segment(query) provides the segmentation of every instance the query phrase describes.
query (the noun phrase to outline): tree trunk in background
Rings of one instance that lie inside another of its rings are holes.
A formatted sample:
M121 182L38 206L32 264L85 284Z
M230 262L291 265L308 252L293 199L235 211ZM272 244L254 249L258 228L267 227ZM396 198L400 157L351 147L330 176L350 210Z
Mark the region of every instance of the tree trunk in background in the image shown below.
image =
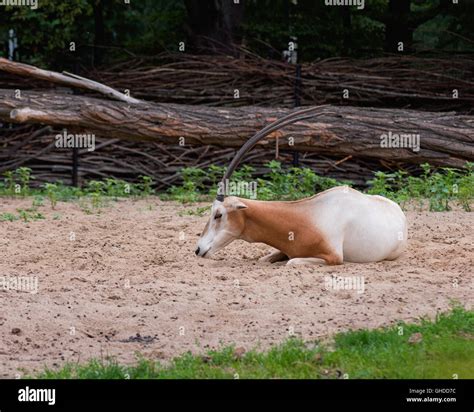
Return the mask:
M94 59L93 64L95 67L100 66L102 62L103 50L99 46L104 46L105 42L105 34L104 11L103 6L101 0L95 1L93 6L94 12L95 33L94 34Z
M348 7L339 7L340 10L343 28L343 47L345 55L348 56L352 48L352 38L351 34L352 30L352 26L351 9Z
M66 95L53 92L23 92L21 100L15 98L12 90L0 90L0 121L31 124L42 124L60 127L74 133L93 133L100 137L119 138L139 141L144 140L178 146L182 137L186 145L217 145L223 147L239 148L256 132L277 119L289 113L288 109L252 107L228 108L147 103L132 105L126 103L87 97ZM260 141L259 146L274 152L277 136L280 148L326 155L388 161L398 164L418 164L426 162L436 165L463 167L466 161L474 161L474 117L443 113L420 112L411 110L340 107L324 107L324 114L283 128ZM410 148L385 148L381 146L381 136L389 133L396 134L419 134L421 150L417 151ZM294 145L289 145L290 137L294 139Z
M241 41L240 29L243 18L244 4L245 0L240 0L239 4L235 4L233 0L185 0L185 4L188 16L187 25L189 36L195 48L205 50L211 49L228 51L233 50L233 45L239 45Z
M386 28L385 51L391 53L401 53L398 49L398 43L403 41L404 47L404 52L407 52L411 50L413 42L413 33L414 29L410 24L410 12L411 0L390 0L389 3L387 17L385 21Z

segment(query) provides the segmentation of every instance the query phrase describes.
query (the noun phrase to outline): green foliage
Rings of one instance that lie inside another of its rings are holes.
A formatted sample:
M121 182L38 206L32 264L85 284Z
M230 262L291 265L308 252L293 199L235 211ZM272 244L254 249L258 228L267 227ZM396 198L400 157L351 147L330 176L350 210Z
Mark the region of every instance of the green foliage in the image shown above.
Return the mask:
M92 65L93 59L92 45L94 45L96 25L94 10L97 0L76 0L72 1L58 0L40 0L38 9L34 10L28 7L3 7L0 16L0 27L5 28L0 34L3 38L0 43L6 40L8 28L15 28L21 47L21 60L34 65L45 66L51 69L72 69L76 62L82 65ZM130 58L127 48L137 54L148 55L167 49L177 49L179 41L186 40L184 33L185 8L183 0L146 0L127 4L122 0L114 0L102 3L104 42L110 48L100 49L105 61ZM75 43L76 51L69 51L71 41Z
M6 7L0 17L0 27L15 28L21 45L22 60L35 65L48 65L48 68L54 68L56 64L50 62L62 63L64 69L64 57L69 54L72 59L73 53L67 53L68 44L73 41L77 44L91 44L91 34L93 30L92 7L89 0L62 1L54 0L40 0L38 9L34 10L29 7ZM2 32L1 36L6 36L7 32Z
M368 182L367 192L371 194L382 195L395 201L403 207L413 200L419 203L421 208L427 200L431 211L447 211L451 208L450 204L454 202L461 206L465 211L470 211L474 196L474 163L467 163L465 169L459 170L448 168L442 168L434 172L428 164L422 164L423 173L419 176L409 176L407 172L401 171L390 173L380 171L375 173L374 178ZM295 200L307 197L336 186L343 185L351 186L351 182L342 181L317 175L314 171L308 168L283 168L280 162L272 161L265 165L270 171L262 177L257 179L257 198L261 200ZM167 200L175 200L185 203L200 201L208 201L216 196L217 184L221 179L225 169L213 166L206 170L193 168L183 169L183 184L179 186L173 186L163 198ZM251 167L246 166L234 173L233 182L251 181L255 171ZM240 193L239 197L249 197L244 193Z
M108 14L107 27L108 31L116 34L117 40L128 49L134 51L134 53L151 55L164 50L169 50L178 51L178 45L180 41L186 41L186 37L184 25L186 14L184 3L182 0L146 0L134 3L132 8L121 9L116 7L110 9Z
M5 184L4 186L5 194L13 196L15 193L15 181L14 172L12 171L7 171L3 174L5 177Z
M32 170L30 168L24 167L20 167L20 168L16 170L16 174L20 183L21 187L21 192L23 196L27 196L29 193L29 185L31 180L33 179L31 175Z
M154 189L152 187L153 183L153 179L151 177L147 176L140 176L140 177L142 181L139 185L139 188L143 196L149 196L153 194L154 193Z
M474 2L470 1L459 2L455 7L450 6L448 12L438 14L424 23L420 25L414 33L414 39L419 48L428 49L441 49L452 52L465 53L474 51L472 16L474 15ZM430 2L428 6L425 5L425 14L430 9L438 6L440 0L435 0Z
M25 196L29 195L30 185L31 180L34 179L31 175L32 169L25 167L21 167L13 171L8 171L4 172L5 182L3 188L8 195L13 196L18 195Z
M18 214L19 218L25 222L28 222L32 220L36 220L45 219L44 215L42 213L38 212L36 208L34 207L30 207L32 208L24 209L17 209Z
M280 162L273 160L266 165L271 171L265 175L263 179L258 179L258 198L262 200L295 200L310 196L333 187L344 184L351 185L350 182L340 182L335 179L319 176L309 168L298 168L294 167L284 170Z
M205 206L203 207L199 207L195 209L187 209L178 213L178 215L182 216L186 215L195 216L199 216L201 217L207 214L209 211L211 207L209 206Z
M30 181L34 179L31 175L31 169L27 168L20 168L13 171L8 171L4 173L5 181L0 186L0 196L13 196L17 195L17 188L20 187L19 193L23 196L30 195L34 196L32 209L20 210L18 217L7 212L1 216L0 220L5 221L11 221L21 219L25 221L40 219L45 217L36 211L37 208L43 206L45 197L47 198L52 209L55 209L59 201L78 201L80 207L87 213L98 212L102 207L106 206L109 200L128 197L144 197L154 194L153 181L151 177L147 176L140 176L140 182L135 184L126 182L122 180L109 178L100 181L94 180L88 182L83 189L74 187L66 186L60 181L56 183L45 183L38 189L31 189L29 186ZM59 215L55 215L55 219L59 219Z
M183 203L196 202L202 199L205 189L206 172L201 169L192 167L182 169L182 176L183 182L181 186L174 186L170 188L167 195L162 196L163 199L168 200L175 200ZM211 179L218 175L214 168L211 171Z
M41 195L36 195L33 200L33 207L37 208L43 206L44 206L44 197Z
M366 1L364 10L359 10L355 7L342 8L325 6L324 1L300 0L297 8L292 8L290 21L288 17L288 2L284 0L259 0L248 3L244 27L244 37L249 47L260 55L278 58L281 51L287 49L290 36L297 36L299 58L305 61L313 61L317 59L342 56L363 57L380 56L384 49L386 21L389 16L388 0L376 0ZM421 0L412 2L411 8L414 43L415 51L436 50L448 50L456 52L474 51L473 37L474 33L470 18L474 12L474 2L461 2L455 7L450 6L437 12L441 0ZM344 24L343 12L349 16L350 22L349 27Z
M107 178L103 180L94 180L88 181L83 189L63 185L61 181L56 184L48 183L43 185L43 189L49 197L53 197L57 200L65 201L86 196L118 198L148 196L154 193L154 189L152 189L153 179L147 176L140 176L142 182L136 184L127 182L119 179Z
M45 219L44 215L38 211L38 207L42 206L38 202L38 198L34 198L33 202L31 207L26 209L20 208L16 209L17 214L7 212L0 214L0 221L7 221L11 222L21 220L24 222L29 222L34 220L38 220Z
M375 173L373 178L368 183L367 193L385 196L405 207L408 202L417 201L421 209L427 201L431 211L449 211L454 202L467 211L471 211L471 206L474 199L474 163L467 163L465 169L442 168L434 171L429 164L422 164L422 172L420 176L410 176L404 171L389 173L380 171ZM40 189L30 189L29 184L32 178L31 170L26 167L4 173L5 179L4 184L0 186L0 195L9 196L16 195L16 188L21 186L20 195L33 194L37 203L41 206L45 196L49 201L51 208L55 209L58 201L81 200L81 207L88 212L102 208L111 199L131 197L144 197L154 194L152 178L141 175L141 183L129 183L122 180L109 178L102 180L93 180L88 182L83 189L66 186L61 182L44 184ZM255 169L249 166L243 166L234 173L232 182L237 184L243 182L256 182L256 197L260 200L295 200L311 196L335 186L344 185L351 186L351 182L320 176L309 168L283 167L280 162L272 161L266 165L268 172L262 177L254 179ZM193 167L182 169L182 184L170 188L167 193L159 194L163 200L174 200L183 203L190 203L213 200L217 192L217 186L225 172L225 168L213 165L205 170ZM235 194L241 197L252 197L248 192ZM203 210L184 213L201 215Z
M461 206L467 211L471 211L470 204L474 198L474 163L467 163L465 170L456 170L452 168L442 168L438 171L433 171L429 164L422 164L423 173L419 177L411 176L407 176L407 173L401 171L392 173L376 172L374 179L370 180L368 193L381 195L389 198L399 203L403 206L410 200L417 200L422 207L425 199L428 199L430 211L446 211L450 210L450 202L454 201Z
M417 324L408 324L401 322L391 327L372 330L367 329L337 333L331 345L318 342L309 343L293 338L264 352L253 350L239 356L233 346L209 351L204 356L187 353L176 358L168 365L142 358L133 366L120 365L114 359L92 360L82 365L69 363L58 370L47 369L36 377L50 379L195 379L232 379L237 375L242 379L286 378L296 379L335 378L346 377L350 379L366 378L433 379L451 379L455 374L460 378L474 378L474 313L455 305L451 312L438 315L434 321L423 319ZM410 344L410 337L416 333L421 335L421 342Z
M152 187L153 181L151 177L147 176L140 176L141 182L136 184L131 183L118 179L107 178L101 181L94 180L87 182L82 192L78 193L78 197L81 199L80 204L81 208L87 213L91 213L98 210L107 204L108 200L112 198L113 199L142 196L148 196L154 193Z
M0 221L8 221L12 222L19 219L19 217L11 213L6 212L1 214L0 215Z
M55 184L49 183L44 184L44 186L47 198L49 199L50 203L52 209L55 209L58 199L58 186Z
M345 9L350 15L351 22L350 27L345 27L340 7L327 7L323 1L305 0L299 0L297 8L291 7L291 19L288 18L289 14L288 4L286 0L260 0L246 4L247 10L244 28L244 36L251 49L264 56L278 58L281 52L288 49L288 43L292 35L298 38L298 51L300 59L307 61L313 61L317 59L345 55L361 57L363 55L369 56L382 52L384 43L384 26L381 20L387 7L387 2L383 0L374 0L366 4L366 10L358 10L354 7Z
M291 168L284 171L280 162L272 161L265 166L270 170L263 178L257 179L257 198L261 200L293 200L313 195L319 191L342 184L334 179L319 176L308 168ZM167 194L161 197L166 200L176 200L183 203L188 203L213 199L217 193L217 187L225 171L225 167L211 166L205 170L197 168L186 168L182 170L183 184L171 187ZM245 164L243 167L235 171L232 178L232 182L252 182L255 169ZM239 197L248 197L247 193L241 193Z
M183 41L187 45L192 44L189 17L187 13L184 0L145 0L126 3L122 0L103 1L89 0L40 0L40 7L34 11L28 7L3 7L0 16L0 44L6 41L8 29L13 28L17 31L20 44L21 60L27 63L58 70L72 70L79 65L89 67L97 63L94 59L92 45L98 43L103 65L128 58L132 55L153 56L165 50L177 52L179 42ZM388 0L376 0L366 1L364 10L359 10L355 7L327 7L323 1L299 0L297 8L289 6L289 0L257 0L246 2L244 20L240 31L245 47L262 56L280 59L282 50L286 50L291 36L298 37L298 50L300 61L313 61L323 58L345 56L361 57L380 56L384 49L385 25L388 15ZM463 52L474 50L472 16L474 12L474 1L465 1L438 11L440 0L412 0L412 16L415 50L444 50ZM94 9L103 12L103 38L96 39L96 30L101 24L100 19L96 21ZM69 51L70 42L75 42L76 51Z

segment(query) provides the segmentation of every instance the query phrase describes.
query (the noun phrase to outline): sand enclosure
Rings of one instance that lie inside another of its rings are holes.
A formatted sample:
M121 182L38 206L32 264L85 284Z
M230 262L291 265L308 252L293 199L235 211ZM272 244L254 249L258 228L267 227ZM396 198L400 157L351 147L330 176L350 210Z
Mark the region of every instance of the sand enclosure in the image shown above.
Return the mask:
M66 361L83 362L92 357L101 358L113 356L123 363L134 363L137 351L146 357L165 361L184 352L203 353L206 349L231 344L248 349L256 347L264 348L284 340L291 334L309 340L327 337L335 332L358 328L371 328L394 323L398 320L411 321L422 315L432 316L449 308L452 298L472 309L474 293L473 269L474 265L474 214L458 211L437 213L409 211L409 248L403 257L395 261L370 264L345 264L337 267L319 266L289 267L257 261L271 249L267 246L236 241L211 260L196 258L193 252L207 218L186 214L198 205L185 206L150 198L113 202L98 214L86 214L76 203L59 203L54 212L48 205L40 208L47 219L29 222L0 222L0 278L9 279L29 278L38 280L38 290L0 290L0 377L13 377L21 369L32 370L63 365ZM326 281L333 276L364 279L364 291L327 289ZM0 214L31 206L31 200L0 199Z

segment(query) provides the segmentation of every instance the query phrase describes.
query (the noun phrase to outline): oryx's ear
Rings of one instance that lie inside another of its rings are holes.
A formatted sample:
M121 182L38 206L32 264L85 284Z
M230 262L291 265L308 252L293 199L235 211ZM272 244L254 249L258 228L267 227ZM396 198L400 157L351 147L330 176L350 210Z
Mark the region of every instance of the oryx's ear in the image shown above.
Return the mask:
M228 200L230 201L229 202L227 206L228 206L230 210L237 210L246 209L248 206L241 201L237 198L232 198Z

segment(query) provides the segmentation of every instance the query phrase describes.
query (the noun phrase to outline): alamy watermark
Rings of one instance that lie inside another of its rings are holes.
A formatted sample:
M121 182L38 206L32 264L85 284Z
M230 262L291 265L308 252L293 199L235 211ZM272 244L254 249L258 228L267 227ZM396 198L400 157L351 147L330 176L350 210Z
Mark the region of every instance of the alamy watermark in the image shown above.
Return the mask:
M345 290L355 290L359 294L364 293L365 289L365 278L362 276L336 276L326 276L324 279L325 285L325 289L334 291Z
M380 147L385 148L401 148L410 149L414 152L418 152L420 149L420 134L412 133L393 133L390 131L387 133L383 133L380 137Z
M32 294L36 294L38 291L38 277L14 276L10 276L6 277L0 277L0 291L2 290L9 291L13 290L32 293Z
M64 130L63 133L57 134L55 137L55 146L58 148L79 148L86 149L89 151L95 151L95 134L72 134L67 132L67 130Z
M248 182L244 181L238 181L238 182L226 180L218 184L218 194L226 196L234 196L245 197L251 199L257 199L257 182L255 181Z
M41 402L46 403L51 406L55 404L56 394L55 389L34 388L26 387L18 390L18 402Z
M357 6L357 9L360 10L364 9L365 5L365 0L325 0L325 5L328 6Z
M33 10L39 9L38 8L38 0L0 0L0 6L4 6L4 7L8 6L15 7L29 7Z

